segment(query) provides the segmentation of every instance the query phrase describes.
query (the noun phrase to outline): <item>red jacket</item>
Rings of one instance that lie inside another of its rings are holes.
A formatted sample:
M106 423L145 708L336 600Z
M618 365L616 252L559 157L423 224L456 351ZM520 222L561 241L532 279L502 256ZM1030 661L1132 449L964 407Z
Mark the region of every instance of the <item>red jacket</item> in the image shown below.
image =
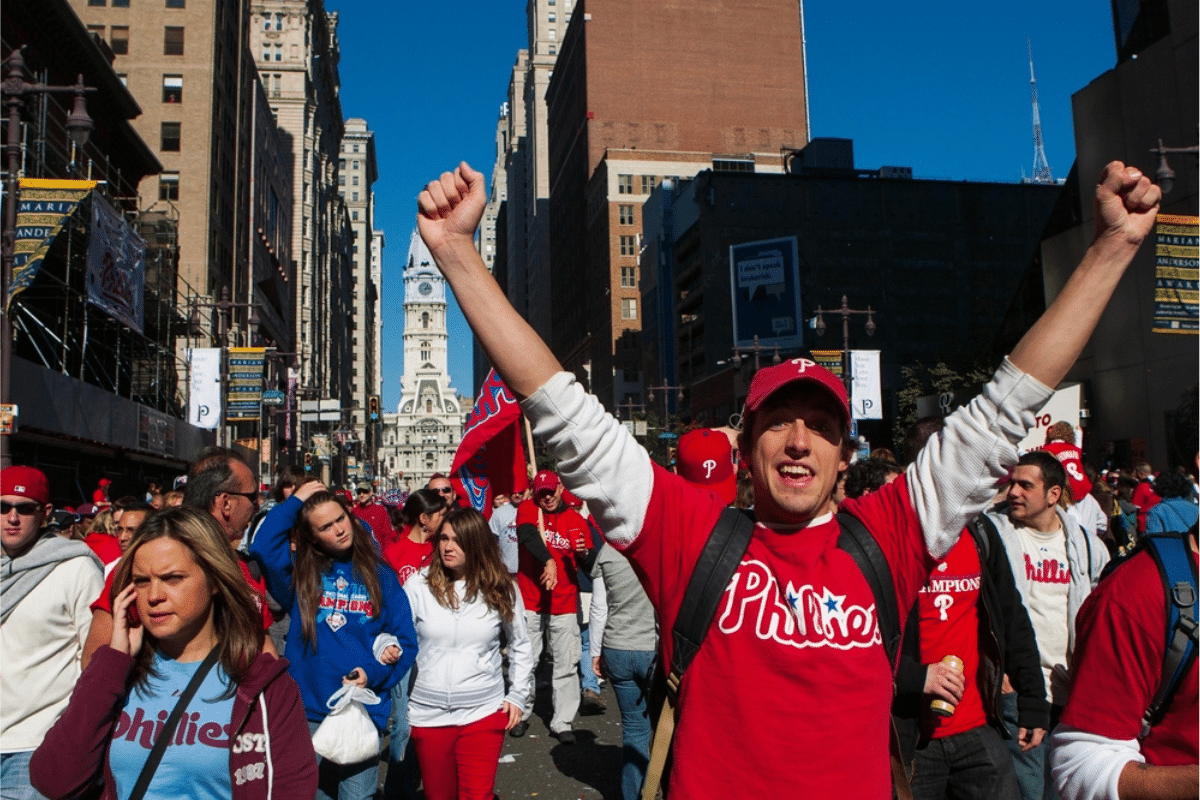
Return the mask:
M232 800L285 800L314 797L317 785L316 758L297 685L286 673L288 661L261 653L252 667L250 680L237 688L231 721L236 732L229 737ZM108 766L108 744L130 689L128 682L134 659L106 645L97 650L78 682L66 709L34 753L30 763L30 781L39 792L51 798L75 797L103 774L104 790L100 800L116 800L116 787Z

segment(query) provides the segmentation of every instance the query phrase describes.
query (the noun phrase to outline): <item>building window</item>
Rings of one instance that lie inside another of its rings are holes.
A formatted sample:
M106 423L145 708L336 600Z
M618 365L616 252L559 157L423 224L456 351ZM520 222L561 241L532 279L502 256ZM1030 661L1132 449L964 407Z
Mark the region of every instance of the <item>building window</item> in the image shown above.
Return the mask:
M103 39L105 36L105 26L101 25L88 25L87 30L90 35Z
M127 54L129 49L129 27L125 26L112 26L111 33L109 41L110 47L114 54L121 55Z
M622 288L636 288L636 267L621 267L620 278L620 284Z
M422 312L422 328L429 329L430 317L428 312Z
M180 56L184 55L184 28L168 26L164 30L164 55L176 55Z
M352 175L352 185L357 186L359 185L359 177L358 175L354 175L353 177Z
M751 173L755 172L755 162L753 157L745 158L728 157L726 158L714 158L712 163L714 172L747 172Z
M352 202L358 202L359 200L359 193L357 192L353 192L352 195Z
M262 57L264 62L269 62L271 59L272 48L270 43L263 43L263 55Z
M344 159L339 159L339 169L342 170L346 169L346 160Z
M359 210L352 210L352 220L357 221L359 218ZM355 252L357 252L357 245L355 245Z
M556 12L550 11L548 14L548 22L552 24L556 22Z
M161 150L165 152L178 152L181 148L181 123L177 122L163 122L161 125Z
M283 31L283 24L285 15L281 13L276 13L274 18L275 24L274 29L277 31Z
M622 204L619 207L619 225L634 225L634 205Z
M186 7L185 0L165 0L165 4L167 8L172 8L181 9Z
M354 153L358 153L359 151L359 144L355 142L352 146L352 152Z
M621 317L625 320L633 320L637 319L637 300L633 298L623 298L621 301Z
M552 43L548 45L547 51L549 55L557 55L557 48L555 44Z
M106 0L88 0L88 6L106 6Z
M283 44L274 44L274 60L278 62L282 61Z
M180 103L182 100L183 78L181 75L163 75L163 103Z
M339 186L345 186L346 184L345 175L339 174L338 178L338 182Z
M159 200L179 201L179 173L162 173L159 177Z
M633 194L633 176L628 174L618 174L618 194Z
M625 256L637 256L637 240L635 236L627 236L623 235L619 237L620 239L620 255Z
M430 360L431 356L431 351L429 342L421 342L420 358L424 361Z
M112 7L122 7L127 8L130 4L130 0L112 0Z
M656 181L656 177L651 175L641 175L641 194L650 194L654 189L657 184Z

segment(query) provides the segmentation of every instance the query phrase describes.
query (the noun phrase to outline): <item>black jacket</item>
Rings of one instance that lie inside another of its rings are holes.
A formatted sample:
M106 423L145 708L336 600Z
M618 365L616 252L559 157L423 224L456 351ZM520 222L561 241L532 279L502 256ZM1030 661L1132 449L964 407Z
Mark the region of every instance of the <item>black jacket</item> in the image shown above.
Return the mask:
M993 524L982 514L965 529L973 538L982 563L979 613L980 689L988 723L1005 738L1010 738L1001 716L1003 677L1007 673L1017 696L1019 727L1048 729L1050 711L1037 643L1030 619L1016 587L1004 546ZM906 765L911 763L914 750L921 745L918 725L929 699L922 693L927 670L920 660L917 611L914 605L906 624L896 682L896 697L893 704L893 715Z

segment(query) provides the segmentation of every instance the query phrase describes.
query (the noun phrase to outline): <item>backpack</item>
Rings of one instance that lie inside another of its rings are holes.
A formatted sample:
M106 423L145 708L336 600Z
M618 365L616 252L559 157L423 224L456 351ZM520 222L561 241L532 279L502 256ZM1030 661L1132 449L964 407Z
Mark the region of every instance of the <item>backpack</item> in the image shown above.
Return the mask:
M731 506L723 510L704 546L691 574L672 633L673 654L669 673L664 673L660 664L655 676L656 682L665 679L665 699L660 710L642 794L643 800L654 800L662 783L674 730L674 721L682 677L696 655L715 616L721 599L749 544L755 524L751 514ZM896 668L901 638L899 609L889 565L876 539L856 517L844 512L836 515L841 530L837 545L852 557L862 572L874 596L880 634L893 676ZM893 723L890 744L893 785L901 798L912 797L901 760L897 735Z
M1197 658L1197 621L1200 617L1200 609L1198 605L1197 572L1187 541L1189 534L1174 532L1144 533L1136 546L1129 554L1109 564L1102 576L1106 576L1142 550L1148 550L1162 580L1166 606L1165 649L1159 686L1143 716L1139 741L1145 740L1153 727L1161 721L1181 683Z

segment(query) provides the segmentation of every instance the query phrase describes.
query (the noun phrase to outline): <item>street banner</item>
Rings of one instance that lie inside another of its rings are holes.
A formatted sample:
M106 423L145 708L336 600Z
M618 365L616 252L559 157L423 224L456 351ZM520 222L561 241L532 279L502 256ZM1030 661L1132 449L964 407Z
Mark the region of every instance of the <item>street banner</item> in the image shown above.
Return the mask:
M227 419L231 421L260 420L265 356L266 348L232 348L228 349L228 374Z
M459 493L468 498L473 507L489 519L492 511L492 499L495 495L523 491L527 488L528 478L525 466L525 454L521 439L521 414L516 398L492 369L484 381L452 463L451 475Z
M86 283L88 301L124 325L142 333L144 316L145 255L146 245L126 220L104 198L97 194L92 198L92 224L88 250Z
M203 429L212 430L219 426L221 417L221 350L217 348L194 348L189 351L190 375L188 422L192 425Z
M801 316L798 245L795 236L734 245L730 246L731 291L733 320L734 346L740 348L753 347L756 335L760 347L802 348L803 339L799 324Z
M859 420L882 420L882 412L880 366L880 350L851 350L850 354L851 366L851 402L852 418Z
M843 378L843 353L839 350L810 350L813 362L825 368L839 378Z
M1156 333L1196 335L1200 332L1198 294L1198 273L1200 266L1200 217L1160 214L1156 217L1156 271L1154 317L1152 331Z
M80 202L98 183L94 181L23 179L19 181L20 190L14 240L12 276L5 301L6 310L15 295L27 288L34 281L44 258L66 221L76 210Z

